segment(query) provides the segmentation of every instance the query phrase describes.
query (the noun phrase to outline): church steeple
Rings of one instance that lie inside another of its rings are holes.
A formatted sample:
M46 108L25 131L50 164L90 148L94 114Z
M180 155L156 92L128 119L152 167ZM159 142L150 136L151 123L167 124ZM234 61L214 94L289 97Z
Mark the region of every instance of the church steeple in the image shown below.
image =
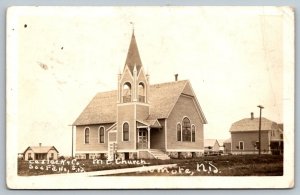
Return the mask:
M126 66L127 66L133 75L134 66L135 67L136 65L137 72L138 74L142 66L142 64L139 53L135 37L134 32L134 30L133 29L131 40L129 47L127 56L124 68L124 70Z
M145 74L140 57L135 37L133 30L131 39L125 64L124 68L123 73L118 76L118 103L122 103L137 102L141 103L148 104L149 84L149 76Z

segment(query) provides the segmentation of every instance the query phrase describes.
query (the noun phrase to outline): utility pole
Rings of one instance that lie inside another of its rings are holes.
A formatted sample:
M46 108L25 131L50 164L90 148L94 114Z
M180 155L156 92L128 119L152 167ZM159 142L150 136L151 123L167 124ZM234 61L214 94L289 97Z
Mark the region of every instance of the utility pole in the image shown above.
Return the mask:
M72 124L72 160L74 158L73 149L73 139L74 141L73 134L73 128L74 126Z
M259 125L259 155L261 155L261 120L262 110L264 107L260 105L257 106L260 110Z

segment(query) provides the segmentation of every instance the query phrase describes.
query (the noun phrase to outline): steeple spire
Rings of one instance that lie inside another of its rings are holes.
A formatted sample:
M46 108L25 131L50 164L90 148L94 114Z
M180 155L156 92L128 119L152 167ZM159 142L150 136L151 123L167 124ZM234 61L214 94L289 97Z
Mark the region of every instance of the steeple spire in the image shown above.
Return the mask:
M129 47L127 56L124 68L124 70L127 65L128 67L132 74L133 74L133 70L136 65L137 72L138 74L142 66L142 64L139 53L135 37L134 32L134 28L133 28L131 40Z

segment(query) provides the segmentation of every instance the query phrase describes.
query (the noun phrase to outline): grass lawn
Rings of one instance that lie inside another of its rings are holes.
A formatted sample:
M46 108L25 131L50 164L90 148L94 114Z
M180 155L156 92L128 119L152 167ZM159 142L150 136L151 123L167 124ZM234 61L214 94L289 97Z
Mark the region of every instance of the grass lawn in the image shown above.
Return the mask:
M189 175L198 176L283 176L283 156L271 155L232 155L230 156L207 156L198 158L190 159L153 160L145 160L148 164L143 166L167 164L177 164L177 168L157 170L154 170L146 172L119 174L117 175L136 176L185 176ZM22 176L26 176L50 174L65 173L67 172L72 173L84 171L86 172L95 171L136 167L142 166L143 165L131 164L115 164L117 163L108 164L103 161L103 163L93 163L93 160L77 160L75 165L69 165L65 164L64 166L56 165L56 171L53 171L52 168L45 170L46 165L42 166L44 167L41 171L41 164L36 167L29 169L29 161L18 161L18 175Z
M196 176L283 176L283 156L267 155L232 155L230 156L208 156L199 158L191 159L174 159L164 162L167 163L175 163L179 167L171 169L154 170L146 172L139 172L133 173L119 174L117 175L136 176L187 176L191 175ZM150 164L160 164L160 161L155 160Z

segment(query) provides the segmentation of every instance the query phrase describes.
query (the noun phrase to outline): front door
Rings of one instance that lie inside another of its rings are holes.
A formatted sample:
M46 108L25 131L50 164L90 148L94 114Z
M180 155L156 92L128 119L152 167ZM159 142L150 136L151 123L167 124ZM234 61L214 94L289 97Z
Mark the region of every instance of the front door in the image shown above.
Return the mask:
M138 148L141 149L147 149L148 147L148 134L147 130L143 129L139 129L138 140Z

